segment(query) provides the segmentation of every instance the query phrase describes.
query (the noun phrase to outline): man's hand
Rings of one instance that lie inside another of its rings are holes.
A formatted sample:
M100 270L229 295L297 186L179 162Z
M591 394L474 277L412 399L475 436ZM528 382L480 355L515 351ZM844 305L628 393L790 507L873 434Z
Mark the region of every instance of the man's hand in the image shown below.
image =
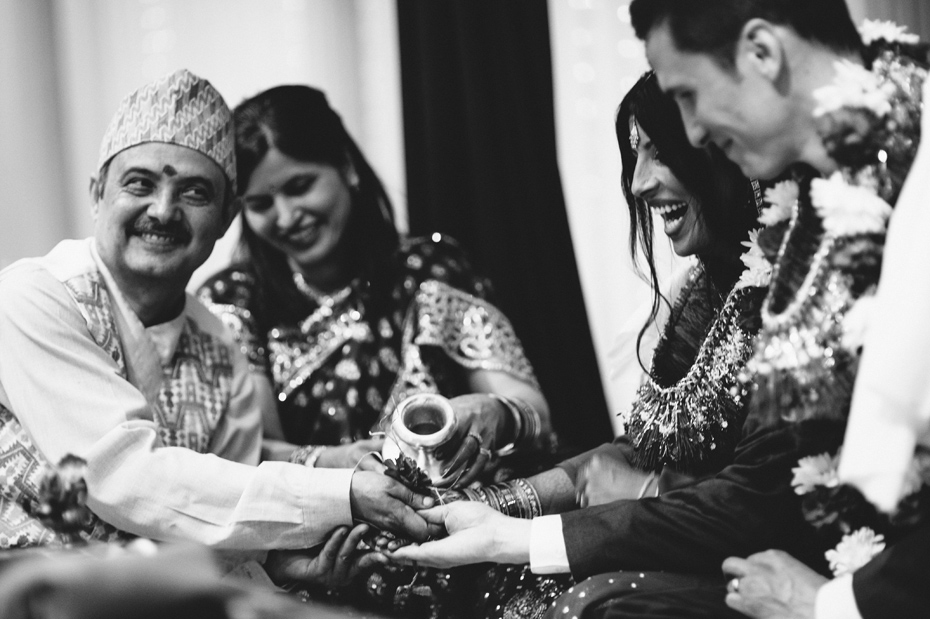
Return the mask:
M769 550L751 556L746 559L731 557L725 560L722 567L724 572L733 577L728 586L728 593L725 600L728 606L755 619L814 619L816 595L820 587L827 582L825 578L785 552L777 550Z
M576 500L580 507L601 505L622 499L638 499L645 483L650 479L650 474L633 468L620 454L616 454L597 453L580 469L576 482Z
M418 541L425 541L431 533L426 521L414 511L432 507L435 502L433 498L418 494L399 482L385 475L374 472L357 470L352 477L350 495L350 504L353 518L398 535Z
M385 556L381 553L359 548L359 544L363 537L369 530L369 525L362 524L350 529L346 526L335 529L321 549L274 551L270 552L264 566L269 575L276 582L289 580L320 585L330 589L346 586L361 573L375 566L386 562Z
M448 532L448 537L418 545L413 545L386 552L389 559L403 563L417 563L428 566L443 568L489 561L499 563L523 564L529 562L529 545L531 521L507 517L481 503L465 501L458 501L421 512L430 524L443 525Z
M383 438L369 439L359 440L352 443L335 446L329 446L324 449L316 463L316 467L327 468L354 468L371 453L380 453L384 442Z
M497 446L503 443L497 439L509 430L512 432L511 414L502 402L485 394L476 393L459 396L450 400L457 420L455 435L436 455L446 462L441 479L434 484L438 487L464 487L476 480L492 458L493 452ZM457 451L450 456L449 452L457 447Z

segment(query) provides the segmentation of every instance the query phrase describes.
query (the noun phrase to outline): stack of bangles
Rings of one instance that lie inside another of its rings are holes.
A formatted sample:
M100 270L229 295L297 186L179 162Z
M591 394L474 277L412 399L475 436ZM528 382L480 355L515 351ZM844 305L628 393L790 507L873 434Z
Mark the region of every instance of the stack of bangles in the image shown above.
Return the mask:
M514 423L514 439L496 451L495 456L500 457L507 456L524 449L537 447L541 435L542 425L539 413L528 403L521 399L502 396L490 393L490 397L502 403L512 414Z
M300 464L312 468L314 468L318 459L326 448L326 445L305 445L294 450L288 458L288 462L296 464Z
M511 481L478 488L464 488L459 491L467 500L481 502L508 516L525 519L531 519L542 515L541 505L535 489L525 479L519 478Z

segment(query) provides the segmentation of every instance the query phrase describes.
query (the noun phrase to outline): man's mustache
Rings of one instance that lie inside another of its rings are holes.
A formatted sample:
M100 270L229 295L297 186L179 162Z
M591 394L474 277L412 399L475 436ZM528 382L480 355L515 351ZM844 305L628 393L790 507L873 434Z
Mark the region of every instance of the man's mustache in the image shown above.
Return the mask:
M193 236L185 223L181 221L171 221L167 223L163 223L151 217L144 216L135 221L132 229L133 233L140 234L156 234L166 236L173 237L181 241L189 241Z

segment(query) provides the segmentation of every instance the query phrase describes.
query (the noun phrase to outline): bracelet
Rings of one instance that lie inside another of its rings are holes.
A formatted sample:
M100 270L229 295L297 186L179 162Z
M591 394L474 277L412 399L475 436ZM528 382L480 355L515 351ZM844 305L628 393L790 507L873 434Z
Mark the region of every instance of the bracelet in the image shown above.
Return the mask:
M294 450L290 456L288 462L305 466L310 468L314 468L318 460L326 447L322 445L305 445Z
M523 415L524 426L525 430L522 439L523 447L531 447L537 445L541 436L542 426L542 421L538 412L528 403L521 399L513 399L514 403L520 410Z
M541 435L542 425L541 417L534 407L524 400L517 398L505 398L504 400L511 408L520 419L520 425L521 433L517 434L511 452L526 449L531 449L537 446ZM508 445L503 448L504 449L512 446Z
M523 421L520 411L510 398L498 395L490 392L489 396L503 404L513 417L514 423L514 427L513 440L496 451L495 456L500 457L509 456L515 452L517 443L521 436L523 429Z
M519 478L509 482L476 488L467 488L460 490L467 500L482 502L497 511L508 516L524 519L530 519L543 515L537 491L525 479Z

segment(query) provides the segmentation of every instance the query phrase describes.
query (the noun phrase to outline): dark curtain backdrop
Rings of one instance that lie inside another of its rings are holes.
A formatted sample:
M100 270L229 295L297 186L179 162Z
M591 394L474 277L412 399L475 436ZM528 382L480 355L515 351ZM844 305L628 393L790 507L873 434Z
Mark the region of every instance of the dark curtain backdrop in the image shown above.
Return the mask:
M398 12L410 229L417 236L437 231L454 236L469 253L477 269L493 280L498 305L510 317L543 386L563 447L586 448L612 439L612 432L581 292L556 159L551 58L546 0L398 0Z

